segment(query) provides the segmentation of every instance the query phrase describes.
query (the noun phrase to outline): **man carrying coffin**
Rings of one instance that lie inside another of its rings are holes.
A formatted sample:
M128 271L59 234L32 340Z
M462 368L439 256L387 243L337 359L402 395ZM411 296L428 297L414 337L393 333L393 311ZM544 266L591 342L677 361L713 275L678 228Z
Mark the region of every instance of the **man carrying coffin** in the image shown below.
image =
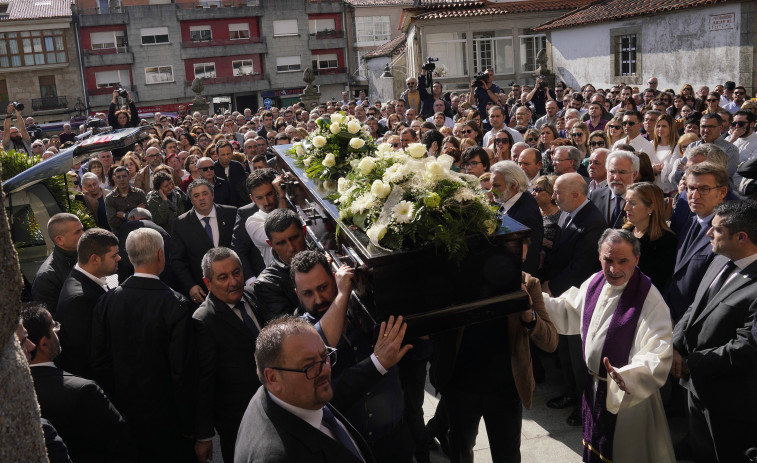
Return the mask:
M672 363L672 325L668 308L659 292L637 266L640 253L640 242L627 230L607 229L599 239L599 259L603 270L583 282L580 288L572 287L559 297L551 298L544 294L547 311L560 334L581 334L584 360L589 371L583 395L583 462L613 461L617 463L647 461L676 462L659 391L665 382Z

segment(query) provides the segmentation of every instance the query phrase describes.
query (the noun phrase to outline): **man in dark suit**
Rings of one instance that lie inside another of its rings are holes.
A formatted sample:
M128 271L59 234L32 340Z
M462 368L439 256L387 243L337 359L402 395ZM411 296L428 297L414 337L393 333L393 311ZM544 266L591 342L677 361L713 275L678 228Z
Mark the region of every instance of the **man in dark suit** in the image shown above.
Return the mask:
M625 196L627 186L633 183L639 169L639 158L631 152L625 151L613 151L606 157L607 187L596 189L588 197L601 213L610 228L621 228L625 222L625 215L624 208L626 203Z
M606 221L595 205L587 199L588 185L578 173L560 175L555 183L553 197L562 211L558 224L560 228L554 241L553 248L547 256L540 274L543 290L551 295L558 296L573 286L577 287L601 268L598 253L598 241L607 226ZM568 423L577 426L581 424L581 409L579 398L583 390L586 374L581 345L580 335L560 335L558 350L565 382L566 392L562 395L548 401L548 407L559 409L574 406L573 412L568 418Z
M175 282L172 277L171 268L170 250L171 244L171 235L164 229L152 221L152 215L149 210L139 207L134 209L127 215L128 221L120 228L119 235L119 254L121 257L118 270L118 278L120 282L123 282L129 277L134 274L134 267L128 257L125 244L128 236L132 231L142 228L149 228L155 230L161 235L163 239L166 263L164 271L160 274L160 279L170 286L174 286Z
M57 333L61 325L53 320L49 312L42 305L32 304L25 308L22 314L23 324L28 333L28 339L37 346L31 353L30 368L42 417L53 423L60 436L64 439L71 458L77 462L103 462L125 454L127 433L125 421L97 383L71 374L56 367L53 362L60 353L61 349Z
M262 206L265 210L272 209L268 205L269 199L262 195L257 200L252 190L261 185L255 176L248 176L245 182L245 188L252 202L238 209L233 231L231 247L238 253L242 261L246 284L251 286L255 279L266 266L262 255L259 249L253 242L251 237L246 228L246 224L247 220L258 212ZM274 202L278 203L280 198L276 197ZM256 170L263 170L264 168Z
M214 187L215 203L236 207L238 203L238 198L227 180L216 176L215 171L215 163L210 157L203 157L197 161L196 166L200 173L200 178L206 180Z
M200 304L206 296L207 289L203 282L201 265L202 259L206 252L213 247L230 246L236 212L236 208L214 203L214 187L204 179L199 179L192 182L187 190L193 208L180 216L174 221L172 233L172 245L171 254L174 276L177 280L178 289L195 304Z
M528 193L529 183L525 173L514 161L505 160L496 163L490 167L492 191L495 200L506 214L531 229L530 241L523 266L523 271L532 274L536 274L540 263L540 255L544 233L542 216L538 204L532 195Z
M72 214L66 213L59 213L50 218L47 224L48 235L54 244L54 249L37 271L31 290L33 300L46 304L50 312L54 315L57 307L60 293L62 286L75 264L77 259L76 251L79 240L84 231L79 218Z
M246 191L245 184L246 175L244 167L241 163L232 159L233 151L232 145L227 140L220 140L216 145L216 150L217 160L214 164L214 170L216 178L221 178L229 182L232 194L236 202L230 205L239 206L250 203L250 198Z
M212 458L212 439L216 431L220 435L221 451L224 461L234 461L234 445L241 420L247 405L260 384L255 371L254 351L256 338L263 325L260 310L251 291L245 289L240 259L233 250L222 247L217 247L209 250L202 259L204 281L209 291L207 298L193 315L198 363L198 386L196 403L195 450L198 460L204 462Z
M91 343L93 310L100 297L105 294L108 289L105 278L117 272L118 263L120 259L118 252L118 240L113 233L102 229L95 228L86 231L79 240L78 251L78 262L64 283L57 309L57 318L62 326L60 333L62 352L56 363L61 369L92 380L91 361Z
M695 215L681 231L678 241L678 250L673 275L663 293L666 303L670 306L672 319L677 322L691 305L705 273L714 256L707 235L714 213L715 207L723 201L727 193L728 177L725 168L709 162L705 162L688 167L686 173L688 204L690 209Z
M139 228L129 234L124 245L136 272L119 286L102 297L95 309L92 331L92 366L95 377L111 396L114 402L127 417L132 441L130 452L136 458L164 462L191 462L194 458L193 441L185 437L193 434L192 410L193 380L190 369L190 359L192 355L192 336L191 313L186 299L158 279L166 264L163 249L163 240L159 232L150 228Z
M757 346L750 333L757 311L757 204L753 201L728 201L717 206L708 232L713 252L717 254L701 280L692 304L675 327L673 338L674 349L673 375L681 379L681 384L688 390L690 442L695 462L730 462L743 461L745 451L756 444L755 431L757 427Z
M327 463L368 463L376 461L363 438L330 402L339 399L331 387L331 367L336 361L336 349L327 348L318 332L303 319L289 317L274 321L262 331L257 343L255 354L259 377L264 386L260 387L245 411L236 445L236 462L294 463L303 461ZM398 324L393 327L394 339L399 328ZM380 334L379 340L386 337Z

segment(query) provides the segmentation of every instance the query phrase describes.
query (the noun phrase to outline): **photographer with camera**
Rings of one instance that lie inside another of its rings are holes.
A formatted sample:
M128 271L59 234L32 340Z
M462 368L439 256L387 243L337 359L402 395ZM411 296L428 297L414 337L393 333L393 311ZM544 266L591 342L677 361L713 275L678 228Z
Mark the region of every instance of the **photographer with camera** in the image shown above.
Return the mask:
M17 102L13 102L7 106L6 117L4 122L3 143L3 149L6 151L14 150L17 152L23 152L31 155L32 151L31 146L31 139L29 134L26 129L21 113L24 108L23 104ZM11 126L11 123L14 113L19 127Z
M533 90L527 95L526 100L531 102L535 109L536 117L539 118L546 114L546 102L555 100L556 96L555 92L549 88L549 83L544 76L539 76Z
M138 127L140 120L137 109L128 92L124 88L120 88L113 91L113 98L109 107L108 118L108 124L114 129L118 129L130 127ZM122 109L116 111L117 99L119 96L125 100L129 107L129 111Z
M477 108L481 112L486 110L487 106L490 101L495 104L499 104L499 97L500 89L497 85L493 83L494 75L494 71L490 69L485 70L487 71L476 74L471 82L471 88L468 99L470 103L475 103Z

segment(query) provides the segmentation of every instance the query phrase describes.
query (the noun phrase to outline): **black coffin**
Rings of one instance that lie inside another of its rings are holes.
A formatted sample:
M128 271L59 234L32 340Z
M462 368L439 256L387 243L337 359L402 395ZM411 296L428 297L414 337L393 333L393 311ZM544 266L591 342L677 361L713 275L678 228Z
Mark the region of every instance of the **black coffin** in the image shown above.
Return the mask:
M428 245L409 250L389 251L373 246L361 229L342 225L337 235L339 213L336 206L324 198L335 191L336 183L310 180L287 153L291 144L276 147L278 170L290 173L291 180L285 184L288 199L306 223L309 237L316 247L331 255L337 264L345 263L355 268L356 282L352 297L351 311L362 320L367 330L392 315L404 315L410 335L423 335L489 320L527 309L529 305L527 294L521 289L521 261L523 241L530 236L530 229L506 216L497 234L490 239L480 236L468 238L469 251L460 265L451 262L445 252Z

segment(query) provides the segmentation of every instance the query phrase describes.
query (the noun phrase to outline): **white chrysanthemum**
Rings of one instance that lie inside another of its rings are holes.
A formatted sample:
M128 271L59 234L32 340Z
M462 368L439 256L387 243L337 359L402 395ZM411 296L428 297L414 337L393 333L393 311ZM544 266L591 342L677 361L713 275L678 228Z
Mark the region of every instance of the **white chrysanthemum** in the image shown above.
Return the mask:
M425 145L421 143L410 143L405 151L405 152L414 158L421 158L426 156L427 151Z
M373 194L369 192L362 195L353 201L351 205L350 209L353 214L359 214L373 207L376 198Z
M333 153L328 153L324 158L322 162L323 165L327 167L333 167L335 164L335 157Z
M378 153L383 155L389 153L393 153L393 148L391 144L385 142L378 145L377 150Z
M365 141L358 137L357 137L350 139L349 146L354 149L358 149L362 148L365 144Z
M373 244L378 246L381 239L386 235L387 231L387 227L384 225L380 225L376 224L371 227L366 231L366 235L367 235L369 239Z
M347 192L347 191L350 187L351 183L348 179L344 177L340 177L338 180L337 185L337 191L341 194L343 194Z
M318 135L320 136L315 136L312 141L313 145L317 148L321 148L326 145L327 141L327 139L323 136Z
M383 178L384 183L398 183L403 181L410 173L409 169L405 165L401 164L394 164L385 171Z
M330 115L330 119L332 123L337 123L337 124L341 123L344 117L339 113L335 113Z
M408 201L400 201L392 210L394 217L398 223L408 223L412 220L415 208L413 203Z
M303 163L305 167L309 167L313 160L313 158L311 155L303 160Z
M469 188L463 187L457 190L454 196L454 200L461 203L466 201L475 200L476 196L473 190Z
M339 123L335 122L334 122L330 125L330 129L331 133L336 134L340 133L341 129Z
M451 169L451 167L454 163L454 158L451 156L446 154L442 154L437 158L437 162L447 169L447 170Z
M294 144L294 147L296 155L301 156L305 154L305 150L302 145L302 143L298 143L300 142Z
M378 198L384 198L388 196L391 191L391 185L385 183L380 180L375 180L371 187L371 193L375 195Z
M348 132L352 134L355 134L359 132L361 128L361 126L359 122L353 120L348 123L347 128Z
M375 168L376 164L374 158L369 156L361 159L358 165L357 169L364 175L368 175Z

